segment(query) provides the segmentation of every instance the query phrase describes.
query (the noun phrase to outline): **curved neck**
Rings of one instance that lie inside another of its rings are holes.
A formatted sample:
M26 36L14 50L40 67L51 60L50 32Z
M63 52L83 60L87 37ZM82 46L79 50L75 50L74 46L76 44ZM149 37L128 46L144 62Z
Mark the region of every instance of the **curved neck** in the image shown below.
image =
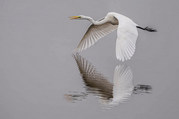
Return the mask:
M98 21L96 21L92 18L87 16L83 19L89 20L92 24L96 25L100 25L106 23L107 21L107 19L105 19Z

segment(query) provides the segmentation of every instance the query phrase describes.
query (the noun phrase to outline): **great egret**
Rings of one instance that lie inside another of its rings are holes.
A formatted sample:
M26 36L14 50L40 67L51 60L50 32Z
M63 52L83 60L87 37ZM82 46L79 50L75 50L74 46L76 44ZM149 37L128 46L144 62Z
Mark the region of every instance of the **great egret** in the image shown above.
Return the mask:
M82 15L69 17L72 19L76 19L83 20L83 19L88 20L93 24L90 26L80 42L77 48L76 47L76 51L80 52L90 47L91 46L101 38L105 36L113 31L117 29L116 51L116 55L117 59L122 61L130 59L133 55L135 51L135 46L138 35L138 33L137 28L151 32L156 32L156 30L148 27L142 28L144 27L141 27L132 21L132 20L125 16L114 12L109 12L104 18L98 21L93 20L91 17Z
M123 64L123 65L117 65L114 71L113 83L109 82L106 77L103 76L103 74L99 73L93 65L87 60L78 54L77 54L73 56L75 59L79 70L85 85L87 85L85 87L87 91L87 93L82 92L80 93L75 92L72 94L65 94L65 98L70 101L73 101L85 99L89 92L90 93L97 95L99 98L101 103L108 106L114 106L125 101L126 99L130 97L131 94L148 93L151 89L152 88L148 85L141 85L139 84L136 86L133 85L132 75L132 71L129 66Z

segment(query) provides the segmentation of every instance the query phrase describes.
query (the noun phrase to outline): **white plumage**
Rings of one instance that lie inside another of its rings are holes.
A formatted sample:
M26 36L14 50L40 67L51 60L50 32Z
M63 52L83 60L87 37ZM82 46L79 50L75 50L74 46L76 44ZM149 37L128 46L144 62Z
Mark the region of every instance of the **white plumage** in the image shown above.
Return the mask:
M81 52L81 51L86 49L93 45L96 42L103 37L117 29L116 51L116 56L118 60L124 61L130 59L133 55L135 51L136 39L137 41L138 33L137 28L139 28L143 30L146 30L151 32L155 32L156 30L151 28L145 27L147 28L143 28L139 26L126 16L113 12L109 12L104 18L98 21L95 21L90 17L82 15L78 16L72 16L71 19L84 19L89 20L92 24L88 29L87 31L80 42L77 48L76 47L76 51Z

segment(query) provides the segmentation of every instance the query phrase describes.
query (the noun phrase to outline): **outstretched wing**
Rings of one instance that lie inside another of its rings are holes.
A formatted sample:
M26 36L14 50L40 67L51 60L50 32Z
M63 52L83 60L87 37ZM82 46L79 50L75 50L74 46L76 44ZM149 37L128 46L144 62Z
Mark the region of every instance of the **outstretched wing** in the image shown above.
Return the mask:
M113 85L113 101L111 102L116 103L125 101L125 99L126 99L132 94L134 86L133 87L132 76L132 72L130 68L131 67L129 67L125 65L121 65L116 66L114 74Z
M114 25L109 22L107 22L101 25L96 25L92 24L88 29L87 31L80 42L76 50L81 52L81 51L86 49L93 45L96 42L101 38L105 36L115 30L116 30L118 25Z
M135 51L135 47L137 38L138 36L138 32L136 26L138 24L136 24L130 19L122 15L115 15L116 19L120 20L119 21L119 23L117 31L116 49L116 55L117 59L122 61L130 59L133 55Z

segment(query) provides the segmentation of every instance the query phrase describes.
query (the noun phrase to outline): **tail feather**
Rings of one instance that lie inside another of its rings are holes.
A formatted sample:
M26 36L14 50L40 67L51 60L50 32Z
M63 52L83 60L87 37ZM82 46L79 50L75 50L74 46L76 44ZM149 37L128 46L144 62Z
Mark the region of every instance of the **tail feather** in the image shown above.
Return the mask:
M157 30L149 27L148 26L144 28L139 26L137 26L137 28L151 32L157 32Z

